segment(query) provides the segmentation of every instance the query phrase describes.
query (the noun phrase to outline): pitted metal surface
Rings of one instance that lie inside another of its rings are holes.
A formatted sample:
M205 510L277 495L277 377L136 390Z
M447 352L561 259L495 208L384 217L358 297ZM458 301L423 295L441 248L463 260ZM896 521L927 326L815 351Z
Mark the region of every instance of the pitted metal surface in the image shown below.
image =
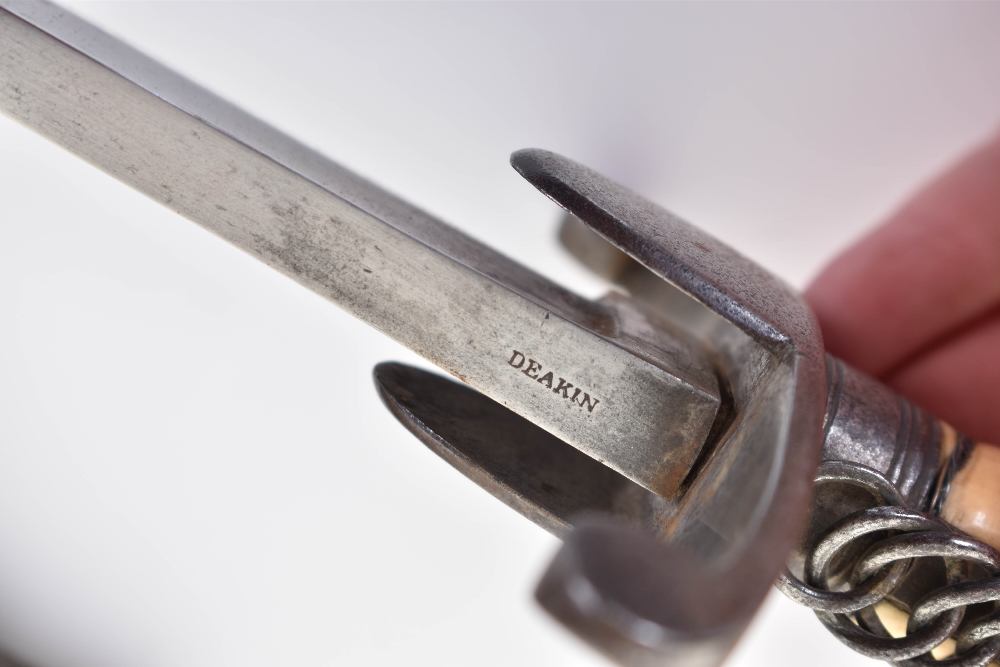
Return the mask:
M565 158L541 150L515 152L511 162L528 180L639 265L649 276L644 294L635 281L629 293L637 305L702 339L719 377L722 419L718 418L707 448L686 482L659 542L652 536L637 535L627 541L628 548L612 545L614 529L595 519L575 531L539 588L539 598L547 609L610 656L629 664L688 664L695 654L712 665L727 653L767 591L797 537L811 489L804 482L818 459L820 434L826 369L813 316L793 291L716 240L607 179ZM675 626L675 605L651 604L649 600L686 599L685 613L704 622L699 631ZM604 543L599 570L588 568L588 551ZM697 581L710 582L712 593L695 593ZM573 592L582 586L591 592L584 605ZM640 628L656 641L636 640ZM666 571L686 573L684 577L664 579Z
M380 189L50 4L0 0L0 110L301 283L424 356L469 386L396 364L378 366L375 383L391 412L431 449L511 507L567 540L536 590L542 606L592 645L622 664L709 667L722 663L776 578L790 596L812 607L841 639L869 655L908 664L929 664L928 650L957 634L960 666L985 664L1000 651L1000 622L995 614L973 618L969 606L993 605L1000 596L998 554L920 510L940 509L966 452L962 438L942 462L943 426L878 383L825 354L815 317L794 290L726 245L601 175L556 154L534 149L519 151L510 159L517 172L568 212L563 241L578 257L621 288L596 302L581 298ZM904 640L889 636L872 606L887 601L911 612L911 631Z
M592 204L606 204L609 196L617 205L639 207L668 221L647 219L643 225L671 224L687 242L664 248L630 245L632 219L608 223L622 226L613 246L600 237L592 247L628 267L629 308L662 327L699 341L719 381L720 410L706 447L676 498L640 497L623 486L595 484L588 494L578 494L587 464L565 460L561 468L528 463L544 448L554 460L560 446L532 435L511 440L495 432L525 432L496 405L482 424L508 424L487 434L470 422L479 419L455 402L442 404L415 388L434 381L415 370L378 370L375 378L391 410L432 449L518 511L558 533L573 525L565 546L539 586L538 599L554 615L602 651L623 664L719 664L742 632L796 541L810 493L809 477L819 455L825 364L817 339L804 340L800 348L791 344L799 335L818 335L807 308L780 282L748 283L759 272L745 260L740 284L685 283L688 262L705 264L702 248L723 246L602 177L567 160L537 150L515 154L511 162L536 185L577 177ZM773 323L747 330L754 316L733 323L715 308L724 300L730 311L756 299L769 300ZM572 498L577 515L556 507L553 497ZM719 297L714 304L701 303L692 286ZM658 262L683 281L675 284L653 268ZM584 216L576 200L557 200L577 216ZM621 533L621 523L642 528L642 533ZM519 447L526 439L533 443L531 455ZM484 432L478 443L468 435ZM619 295L604 303L622 302ZM720 261L731 261L729 250ZM784 315L776 305L787 304Z

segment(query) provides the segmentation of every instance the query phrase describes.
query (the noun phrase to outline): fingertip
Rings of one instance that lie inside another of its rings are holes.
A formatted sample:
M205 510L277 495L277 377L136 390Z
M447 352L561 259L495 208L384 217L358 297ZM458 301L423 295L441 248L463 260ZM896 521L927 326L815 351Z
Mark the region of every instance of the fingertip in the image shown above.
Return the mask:
M908 362L885 379L886 384L922 407L979 441L1000 443L1000 412L997 408L997 392L1000 385L1000 310Z
M835 258L814 280L805 297L815 311L830 351L869 374L880 375L890 371L933 342L968 324L1000 301L1000 134L929 186L889 220Z

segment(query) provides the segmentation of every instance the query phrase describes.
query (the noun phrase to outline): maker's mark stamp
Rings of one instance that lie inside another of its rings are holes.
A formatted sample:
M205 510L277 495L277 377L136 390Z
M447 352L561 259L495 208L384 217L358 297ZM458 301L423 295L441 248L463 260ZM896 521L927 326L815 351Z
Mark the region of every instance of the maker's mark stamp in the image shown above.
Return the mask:
M554 393L582 408L586 408L588 413L592 413L601 400L591 397L588 393L568 382L563 377L557 377L550 371L541 376L543 368L539 362L526 356L519 351L513 349L513 353L507 364L518 370L524 375L549 389Z

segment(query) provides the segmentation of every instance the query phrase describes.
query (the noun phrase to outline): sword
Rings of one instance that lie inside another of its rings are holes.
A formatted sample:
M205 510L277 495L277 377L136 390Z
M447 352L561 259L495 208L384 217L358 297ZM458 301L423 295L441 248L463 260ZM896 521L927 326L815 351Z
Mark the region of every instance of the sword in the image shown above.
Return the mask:
M544 606L602 651L629 665L664 659L677 664L713 664L723 660L796 545L806 514L814 469L822 451L875 471L897 491L897 502L921 507L932 494L947 430L915 410L851 411L851 399L881 395L880 387L826 358L812 316L793 291L719 242L586 168L551 153L531 149L512 156L514 169L570 213L563 239L583 261L621 284L626 292L591 302L576 296L368 183L73 17L46 5L3 2L0 27L0 106L5 113L145 194L203 226L411 348L464 383L457 385L395 364L376 369L376 383L391 410L430 447L514 508L569 540L538 589ZM852 448L860 423L872 450L860 456ZM899 425L913 423L908 439L899 440ZM847 484L843 471L822 476ZM600 512L599 518L575 519L583 511Z

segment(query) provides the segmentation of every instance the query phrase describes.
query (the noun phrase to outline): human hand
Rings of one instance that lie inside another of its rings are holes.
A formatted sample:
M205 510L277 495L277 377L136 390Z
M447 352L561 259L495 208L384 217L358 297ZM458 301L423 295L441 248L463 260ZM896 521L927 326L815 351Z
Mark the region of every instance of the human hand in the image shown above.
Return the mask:
M1000 135L970 155L923 190L888 221L837 257L815 280L804 296L817 314L829 352L882 381L917 404L969 435L972 439L1000 444Z

